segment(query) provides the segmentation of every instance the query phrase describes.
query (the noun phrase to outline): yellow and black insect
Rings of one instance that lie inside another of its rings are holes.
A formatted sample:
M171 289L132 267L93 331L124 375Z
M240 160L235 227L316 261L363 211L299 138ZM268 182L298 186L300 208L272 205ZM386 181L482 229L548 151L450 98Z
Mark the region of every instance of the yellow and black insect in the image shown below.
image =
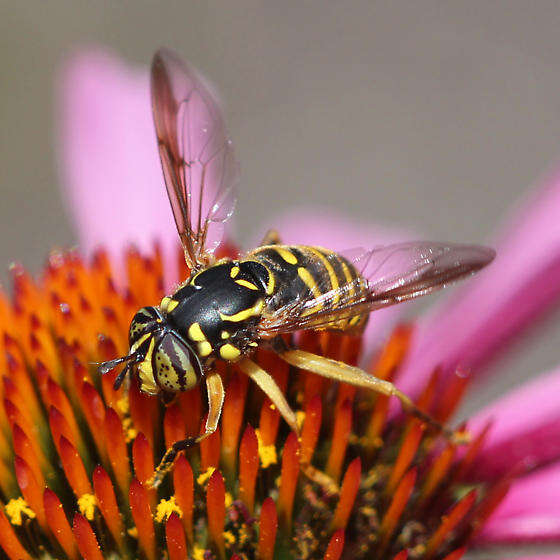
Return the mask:
M282 245L274 232L269 233L261 246L236 259L216 260L212 254L219 243L224 222L232 215L234 203L233 191L238 177L238 169L218 104L195 71L168 50L160 50L155 55L151 69L151 87L154 121L165 183L190 274L189 278L172 294L163 298L159 306L140 308L130 324L128 355L102 364L99 371L105 373L122 363L126 364L114 383L119 388L128 372L137 375L142 392L165 396L194 388L204 379L207 388L209 408L205 431L201 436L177 442L167 451L158 468L153 482L157 485L180 451L212 434L217 429L224 398L223 382L213 366L218 361L233 362L265 392L294 431L298 431L296 417L273 378L250 357L260 345L265 345L290 364L326 377L397 397L408 411L453 437L453 432L438 424L414 406L410 399L389 382L377 379L359 368L286 346L281 335L304 329L326 329L357 333L363 330L371 311L430 293L487 265L494 258L494 251L485 247L424 242L397 244L344 255L318 247ZM307 472L312 474L312 467L303 465Z

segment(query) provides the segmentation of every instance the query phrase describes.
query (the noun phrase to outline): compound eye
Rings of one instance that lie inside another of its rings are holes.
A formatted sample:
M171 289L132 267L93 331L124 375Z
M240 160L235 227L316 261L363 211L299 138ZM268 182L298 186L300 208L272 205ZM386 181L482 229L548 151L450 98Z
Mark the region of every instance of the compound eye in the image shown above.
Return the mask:
M201 375L200 368L197 358L186 344L178 337L171 333L167 333L163 338L155 351L154 360L156 375L156 381L162 390L170 392L184 391L192 388L196 386Z
M139 310L132 319L129 331L129 345L132 347L153 325L159 318L159 315L154 307L144 307Z

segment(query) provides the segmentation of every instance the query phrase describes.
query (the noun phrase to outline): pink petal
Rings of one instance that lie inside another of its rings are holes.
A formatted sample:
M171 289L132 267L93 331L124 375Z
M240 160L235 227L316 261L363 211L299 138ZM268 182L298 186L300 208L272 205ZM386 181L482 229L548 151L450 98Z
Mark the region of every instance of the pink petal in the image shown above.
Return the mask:
M378 245L383 245L419 237L401 229L384 227L369 223L361 222L336 212L314 208L300 208L269 220L268 224L279 232L282 243L319 246L344 253L347 250L361 247L369 249ZM376 349L388 335L408 306L404 304L377 311L371 315L365 334L366 349Z
M506 497L491 517L480 534L479 539L483 543L524 542L540 542L560 539L560 464L555 464L547 468L516 481Z
M326 209L298 207L298 208L267 220L271 227L279 232L282 243L291 244L315 245L342 252L361 247L369 249L377 245L382 245L419 237L403 229L385 227L369 222L364 222L338 212Z
M538 319L557 305L560 292L560 222L558 218L560 211L560 175L555 175L545 182L542 188L532 194L522 203L495 245L498 255L495 261L474 280L470 281L419 326L411 354L398 380L400 388L413 395L417 394L436 365L443 365L448 372L458 363L479 370L509 344L514 336L526 331Z
M516 467L531 469L560 458L560 367L550 373L541 376L506 395L477 414L469 423L469 430L476 434L490 421L494 422L475 465L473 476L479 479L494 479Z
M65 64L60 81L59 107L61 166L62 180L69 209L75 223L81 248L87 252L103 244L114 256L119 255L126 244L133 243L142 249L150 249L155 239L159 240L167 253L176 248L177 237L163 181L156 143L150 104L148 74L144 68L131 68L109 52L99 49L78 52Z

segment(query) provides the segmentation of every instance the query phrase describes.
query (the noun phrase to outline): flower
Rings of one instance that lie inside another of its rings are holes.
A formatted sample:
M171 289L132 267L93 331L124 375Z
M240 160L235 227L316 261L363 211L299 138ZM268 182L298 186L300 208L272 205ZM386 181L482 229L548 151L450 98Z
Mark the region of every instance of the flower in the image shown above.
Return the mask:
M402 375L403 389L416 393L436 364L442 365L447 372L452 372L457 362L469 366L478 374L485 374L488 366L514 338L536 324L538 320L558 306L560 291L560 230L557 219L557 210L560 204L560 174L551 173L521 201L496 237L497 257L493 265L481 273L475 282L464 284L450 302L433 313L421 324L409 358Z
M112 389L116 371L100 378L94 363L125 353L128 322L140 305L157 303L168 285L182 276L169 265L179 260L172 229L161 235L161 244L154 249L149 244L160 223L172 223L171 216L159 218L155 184L162 182L148 148L155 143L146 123L147 76L129 69L100 51L75 58L66 75L63 128L66 180L86 254L101 245L89 259L72 252L53 252L41 278L34 280L20 266L13 266L14 294L0 297L0 340L3 377L0 421L0 489L5 506L0 512L0 546L10 558L55 557L86 558L121 557L218 558L407 558L460 558L467 548L498 542L558 540L559 409L554 399L560 373L553 372L508 395L468 422L474 438L466 448L457 448L406 416L391 414L387 398L358 392L348 384L336 386L312 374L292 371L270 354L260 350L258 359L284 389L302 424L299 442L257 388L233 367L222 371L227 389L221 430L177 460L172 474L156 492L145 484L167 444L199 431L205 417L200 391L185 392L168 408L142 393L132 381L129 391ZM554 180L513 223L515 236L503 237L504 254L490 272L463 289L461 302L454 299L415 329L399 325L384 346L377 341L395 320L399 307L371 318L375 329L361 339L332 334L301 333L300 346L355 364L361 355L374 355L366 367L378 376L411 384L419 406L443 422L450 418L470 380L465 364L476 374L497 348L548 308L556 297L554 227L544 217L553 216L558 185ZM339 250L334 235L342 237L347 228L332 218L327 229L319 227L298 233L297 222L280 227L288 241L323 244ZM329 495L298 472L301 454L342 485L338 496ZM360 230L348 238L372 245L383 237ZM523 248L543 243L547 250L533 252L528 275ZM449 337L443 344L436 332L442 322ZM476 306L488 289L492 295L484 307ZM506 313L521 294L524 306ZM134 239L142 249L122 249ZM114 162L117 184L106 162ZM133 219L142 222L143 232L136 231ZM470 303L458 316L463 300Z
M226 396L220 430L177 461L170 479L157 491L145 484L154 471L154 461L175 441L200 432L205 417L200 390L185 392L167 409L155 398L142 394L134 381L128 390L112 388L117 371L100 377L94 364L126 352L128 322L141 302L157 302L162 296L162 257L158 249L146 255L130 249L123 260L129 277L123 294L115 289L107 252L97 251L89 264L73 253L53 252L40 280L33 280L20 266L13 266L14 296L11 302L3 296L0 325L5 359L3 391L4 407L0 420L3 453L0 484L6 504L0 516L0 545L10 558L57 557L62 550L68 557L100 558L109 556L160 558L166 553L172 558L238 558L341 558L342 551L357 558L402 556L402 551L425 558L458 557L506 492L509 477L492 483L466 478L481 445L477 438L462 457L456 446L441 441L414 419L387 420L387 398L358 393L353 386L333 384L310 373L295 372L272 354L260 350L258 359L291 399L303 424L300 441L288 428L268 399L234 366L224 369ZM359 356L361 339L348 336L311 332L302 334L299 345L354 364ZM406 352L412 330L400 326L370 367L381 378L391 378ZM434 402L435 376L418 403L444 422L460 400L468 378L458 375L448 384L444 407ZM300 454L341 484L340 495L332 496L300 474Z

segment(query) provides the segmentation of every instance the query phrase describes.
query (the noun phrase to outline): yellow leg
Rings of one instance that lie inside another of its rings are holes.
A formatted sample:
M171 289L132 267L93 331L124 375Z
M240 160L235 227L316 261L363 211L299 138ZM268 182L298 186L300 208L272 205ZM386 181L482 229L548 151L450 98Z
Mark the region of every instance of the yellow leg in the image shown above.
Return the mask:
M282 391L273 378L263 369L254 362L246 358L237 363L241 370L253 380L270 399L290 427L297 435L299 441L300 435L300 430L296 419L296 415L287 402L285 397ZM307 477L317 483L329 494L333 494L337 493L339 489L336 483L326 474L316 469L308 462L301 461L300 464L302 471Z
M218 425L222 410L225 393L220 375L216 373L206 377L209 410L204 433L197 437L190 437L174 443L166 452L162 458L151 479L147 481L148 486L155 488L159 486L167 473L171 469L178 454L189 447L197 444L214 433Z
M331 359L300 350L287 350L279 352L279 356L291 365L337 381L372 390L387 396L393 396L399 399L404 409L412 415L441 432L453 443L460 444L468 442L468 436L463 432L457 432L443 425L418 408L407 395L403 393L388 381L379 379L359 368Z

